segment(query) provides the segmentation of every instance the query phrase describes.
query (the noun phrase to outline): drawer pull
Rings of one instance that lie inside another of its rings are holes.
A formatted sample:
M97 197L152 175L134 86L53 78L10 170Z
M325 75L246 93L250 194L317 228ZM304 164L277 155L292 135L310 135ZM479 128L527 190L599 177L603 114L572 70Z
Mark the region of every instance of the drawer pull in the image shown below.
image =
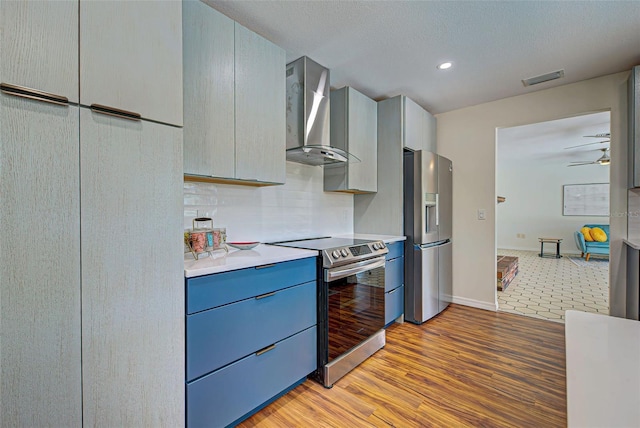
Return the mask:
M260 350L255 353L256 356L259 356L276 348L276 344L272 344L272 345L266 347Z
M9 95L36 100L59 105L67 106L69 103L68 98L62 96L26 87L4 83L0 83L0 91L1 91Z
M141 121L141 115L137 113L106 106L97 104L91 104L90 108L93 112L107 115L129 120L136 121Z
M266 293L262 295L256 296L255 299L257 300L273 296L277 293L274 291L275 292Z
M267 265L256 266L255 269L261 269L270 268L276 266L276 264L265 264Z

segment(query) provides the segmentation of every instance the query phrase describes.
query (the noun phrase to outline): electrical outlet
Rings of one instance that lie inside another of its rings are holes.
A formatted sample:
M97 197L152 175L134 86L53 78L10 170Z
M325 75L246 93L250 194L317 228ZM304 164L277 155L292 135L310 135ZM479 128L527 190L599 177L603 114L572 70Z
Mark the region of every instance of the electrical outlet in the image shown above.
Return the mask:
M478 209L477 212L477 216L478 220L486 220L486 210L484 209Z

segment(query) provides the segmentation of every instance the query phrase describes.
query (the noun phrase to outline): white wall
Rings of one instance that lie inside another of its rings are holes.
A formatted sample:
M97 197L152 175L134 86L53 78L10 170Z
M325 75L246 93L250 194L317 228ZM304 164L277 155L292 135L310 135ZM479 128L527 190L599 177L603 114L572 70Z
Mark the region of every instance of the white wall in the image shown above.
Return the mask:
M438 152L454 162L453 195L454 216L453 221L453 286L454 302L487 308L497 309L496 282L496 140L497 128L523 125L600 111L611 110L611 164L610 169L611 197L610 314L617 316L625 316L626 254L623 250L622 239L626 237L627 227L625 212L627 208L627 80L629 71L598 78L478 105L437 115L438 125ZM486 220L477 220L477 211L480 207L486 209Z
M228 241L252 241L269 242L290 239L353 233L353 194L323 192L323 167L315 167L291 162L287 162L286 184L279 186L259 187L206 183L184 182L184 226L186 230L192 227L192 220L198 216L213 217L215 227L226 227Z
M587 216L564 216L562 211L563 203L563 184L609 183L609 166L589 165L568 168L566 164L523 159L521 160L499 161L497 167L497 194L506 197L506 202L498 204L496 208L497 234L497 245L499 249L511 249L540 251L539 237L562 238L561 249L562 254L573 253L580 253L575 243L573 234L585 224L609 224L609 217ZM555 252L555 245L545 244L545 252ZM518 238L517 234L524 234L525 238ZM500 149L500 143L498 139L498 152Z

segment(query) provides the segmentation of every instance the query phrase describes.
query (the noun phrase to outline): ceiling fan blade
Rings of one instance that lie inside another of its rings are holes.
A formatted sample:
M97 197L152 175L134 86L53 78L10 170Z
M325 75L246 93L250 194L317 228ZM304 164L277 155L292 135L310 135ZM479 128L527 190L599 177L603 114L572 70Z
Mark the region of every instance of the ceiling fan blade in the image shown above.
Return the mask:
M569 167L577 166L581 166L588 165L596 164L599 162L587 162L583 163L577 163L570 165L566 165Z
M579 145L568 147L567 147L563 149L568 149L580 147L597 144L608 143L611 141L609 140L604 140L606 141L601 141L597 142L587 143Z
M610 138L610 133L601 133L593 135L587 135L582 137L604 138Z

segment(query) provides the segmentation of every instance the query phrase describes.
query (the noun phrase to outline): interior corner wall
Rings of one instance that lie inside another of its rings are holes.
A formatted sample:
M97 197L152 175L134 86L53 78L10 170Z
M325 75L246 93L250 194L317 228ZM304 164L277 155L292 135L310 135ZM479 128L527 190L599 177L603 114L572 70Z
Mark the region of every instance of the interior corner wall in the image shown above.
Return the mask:
M496 138L497 128L517 126L607 110L611 112L610 221L610 313L615 316L625 316L626 270L626 256L622 241L627 232L626 212L627 208L627 80L629 75L627 71L474 106L437 115L437 142L439 154L450 158L454 164L453 187L453 280L453 301L483 307L497 307L496 278ZM486 209L486 220L478 220L477 209Z
M581 254L574 240L574 232L578 230L585 224L609 224L609 218L600 216L563 216L563 184L609 183L609 166L591 165L567 168L565 163L550 163L539 159L533 160L522 159L508 162L498 162L496 187L498 195L506 197L506 201L497 205L496 209L497 249L507 249L540 251L539 237L562 238L560 249L562 254ZM556 252L556 245L546 244L544 248L545 252ZM500 149L500 132L498 132L498 152Z

